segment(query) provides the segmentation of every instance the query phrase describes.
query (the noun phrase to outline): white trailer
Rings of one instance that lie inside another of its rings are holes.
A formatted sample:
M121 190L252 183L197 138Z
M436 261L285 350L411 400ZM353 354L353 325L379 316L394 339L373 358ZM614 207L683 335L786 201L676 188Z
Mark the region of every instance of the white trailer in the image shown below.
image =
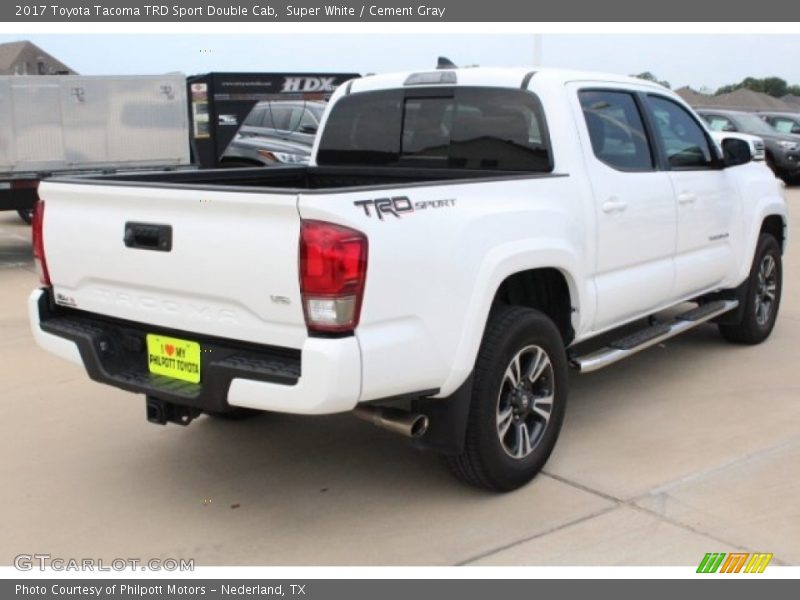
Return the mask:
M39 180L55 174L129 171L176 168L190 164L190 157L185 76L179 72L162 75L130 76L0 76L0 210L17 209L25 219L36 198L36 190Z

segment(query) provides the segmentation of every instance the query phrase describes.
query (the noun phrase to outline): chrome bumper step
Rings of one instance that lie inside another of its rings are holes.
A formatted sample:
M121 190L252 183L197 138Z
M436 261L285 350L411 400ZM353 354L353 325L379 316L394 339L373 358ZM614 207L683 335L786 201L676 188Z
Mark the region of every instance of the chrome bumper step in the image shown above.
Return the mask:
M719 300L701 305L691 310L674 317L671 321L655 324L613 342L604 347L581 356L572 356L570 360L571 366L584 373L598 370L624 359L663 341L681 334L699 325L738 307L738 300Z

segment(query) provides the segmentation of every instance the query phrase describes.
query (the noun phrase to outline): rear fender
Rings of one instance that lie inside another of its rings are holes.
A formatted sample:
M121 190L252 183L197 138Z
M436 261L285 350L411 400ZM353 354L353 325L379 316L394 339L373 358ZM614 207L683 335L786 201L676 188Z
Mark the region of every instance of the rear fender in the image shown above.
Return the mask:
M474 292L469 302L462 334L455 353L450 374L441 387L440 398L455 393L471 372L475 363L485 328L496 293L500 286L509 276L522 271L541 268L554 268L563 274L569 289L572 314L572 328L579 333L592 321L595 303L591 288L578 286L576 281L586 281L586 274L582 272L576 253L562 240L537 238L498 246L484 258L473 288Z

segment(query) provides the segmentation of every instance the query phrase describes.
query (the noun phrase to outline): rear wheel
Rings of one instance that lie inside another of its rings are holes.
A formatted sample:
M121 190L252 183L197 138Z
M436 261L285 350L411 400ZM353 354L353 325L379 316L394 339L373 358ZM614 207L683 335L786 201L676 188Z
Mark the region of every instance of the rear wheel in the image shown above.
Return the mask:
M742 319L739 324L720 324L719 329L724 338L732 342L744 344L756 344L766 340L774 327L781 299L782 283L782 260L780 247L777 240L771 235L762 233L759 238L754 260L748 280Z
M567 362L561 335L551 320L541 313L532 309L503 306L495 312L488 323L476 364L467 432L464 451L458 456L447 459L456 476L473 485L496 491L510 491L527 483L541 470L553 449L559 433L566 407Z

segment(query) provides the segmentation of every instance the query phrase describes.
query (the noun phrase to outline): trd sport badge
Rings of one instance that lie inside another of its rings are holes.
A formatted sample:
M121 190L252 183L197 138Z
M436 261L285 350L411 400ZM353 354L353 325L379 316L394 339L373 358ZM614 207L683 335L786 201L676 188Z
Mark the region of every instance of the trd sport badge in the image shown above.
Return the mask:
M419 201L413 203L407 196L397 196L374 199L354 201L354 205L363 209L365 216L370 217L376 215L380 221L390 215L399 219L402 215L416 212L428 209L455 207L455 199L446 199Z

